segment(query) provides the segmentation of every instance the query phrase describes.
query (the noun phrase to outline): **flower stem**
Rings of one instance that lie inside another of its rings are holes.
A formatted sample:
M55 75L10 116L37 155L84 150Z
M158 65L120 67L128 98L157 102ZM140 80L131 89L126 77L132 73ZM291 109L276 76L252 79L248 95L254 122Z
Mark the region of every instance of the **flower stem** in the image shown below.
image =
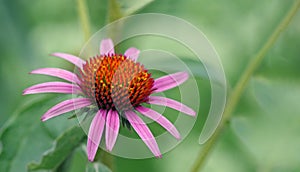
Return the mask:
M118 0L109 0L108 3L107 20L108 23L111 23L119 19L120 19L125 16L122 11L119 2L118 4ZM119 37L120 39L120 35L122 32L123 24L122 22L118 22L114 24L113 24L111 28L108 32L108 34L107 36L113 40L118 40ZM116 52L118 48L116 46L115 48Z
M111 171L115 171L114 160L114 155L111 154L103 150L104 151L100 151L100 155L101 153L100 158L101 162L107 166Z
M81 23L84 34L84 40L87 41L89 40L91 34L90 33L90 24L89 19L88 8L87 8L85 0L77 0L78 12L80 20L80 24Z
M258 52L256 56L252 59L241 76L231 94L228 99L223 115L223 117L220 123L212 137L205 143L203 148L197 157L192 168L191 172L196 172L203 167L204 163L212 149L215 144L220 136L224 128L226 123L230 120L231 116L235 109L235 108L239 101L241 96L245 89L251 77L257 68L261 63L263 59L268 51L273 45L282 31L284 31L292 19L295 15L300 6L300 0L296 0L289 11L274 31L262 48Z
M108 23L110 23L123 17L119 3L118 4L117 0L109 0L108 5L108 19L107 17Z
M118 4L117 0L108 0L107 19L106 23L108 23L108 24L123 17L119 3ZM114 156L111 154L103 150L99 151L98 149L97 157L95 159L103 163L113 171L115 170L114 161ZM111 31L110 29L107 36L112 39L114 40L114 38L118 37L120 32L119 30L120 30L122 26L120 25L115 24ZM81 0L77 0L79 1Z

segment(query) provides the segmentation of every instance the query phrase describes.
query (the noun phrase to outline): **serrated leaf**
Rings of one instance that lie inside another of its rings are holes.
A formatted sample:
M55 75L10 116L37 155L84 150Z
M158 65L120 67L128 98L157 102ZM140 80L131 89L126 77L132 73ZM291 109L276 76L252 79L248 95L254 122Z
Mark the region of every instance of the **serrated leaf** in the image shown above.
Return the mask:
M74 148L76 148L81 141L85 134L81 128L77 126L75 126L70 129L64 133L55 140L54 145L49 151L45 153L40 163L31 163L27 166L29 171L46 170L51 170L55 169L70 155Z
M119 3L123 14L128 15L134 14L136 12L140 10L155 0L121 0L118 1Z
M50 149L54 140L62 133L69 128L75 124L75 120L67 120L67 115L63 115L59 117L50 120L44 123L40 121L40 117L52 106L68 97L62 96L64 97L45 96L41 97L39 96L29 97L29 95L25 105L19 107L16 111L6 123L1 127L0 134L0 138L2 146L2 151L0 155L0 171L11 172L19 171L17 172L27 171L27 163L34 161L39 161L45 151Z
M56 171L71 172L111 172L111 170L106 165L101 162L91 162L87 160L86 154L86 147L83 143L82 145L78 147L73 151L72 156L67 159Z

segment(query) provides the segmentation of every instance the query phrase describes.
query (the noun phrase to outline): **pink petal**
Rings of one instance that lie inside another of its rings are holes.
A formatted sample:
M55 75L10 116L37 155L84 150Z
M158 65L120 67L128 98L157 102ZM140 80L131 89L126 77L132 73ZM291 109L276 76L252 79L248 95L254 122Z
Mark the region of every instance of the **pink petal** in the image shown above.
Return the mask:
M192 109L185 105L179 102L168 98L156 96L149 96L149 98L148 103L157 105L166 106L174 109L189 115L194 116L196 115L196 112Z
M59 57L68 61L72 63L81 69L83 64L85 64L85 61L76 56L64 53L54 53L50 55L54 56Z
M81 92L81 88L79 86L71 84L72 83L56 82L46 82L40 84L34 85L28 88L23 91L23 95L31 94L44 93L55 93L74 94Z
M124 54L126 56L135 62L136 62L140 52L141 51L133 47L128 49L127 49Z
M114 50L114 45L111 39L105 39L101 41L100 46L100 54L103 55L113 54L115 53Z
M155 139L149 128L147 126L137 114L136 114L132 111L126 111L125 114L127 118L131 125L144 142L155 156L161 158L161 154L159 148Z
M91 105L91 103L89 99L87 98L73 98L75 99L70 99L62 102L56 105L47 111L41 118L42 121L45 121L51 118L55 117L64 113L65 113L78 109Z
M97 152L98 147L100 143L102 135L104 128L105 123L105 119L107 111L105 110L100 109L96 114L92 121L92 122L90 126L88 135L87 148L88 159L89 161L93 161Z
M32 71L32 72L29 73L34 74L40 74L52 76L67 80L68 81L73 82L78 84L79 82L77 75L76 75L73 73L66 70L61 69L57 68L40 68L42 69L37 69Z
M180 72L172 74L165 76L164 76L155 80L154 85L153 87L156 88L155 93L161 92L167 90L168 90L177 86L181 84L187 80L188 78L189 77L187 72Z
M105 133L106 139L106 147L108 151L112 151L113 148L117 138L119 131L120 122L119 119L118 112L113 110L110 110L107 115L106 121L106 135Z
M136 109L136 110L145 116L155 121L163 127L177 139L179 140L180 139L180 135L178 131L174 125L166 118L157 112L151 109L144 107L140 106L134 109Z

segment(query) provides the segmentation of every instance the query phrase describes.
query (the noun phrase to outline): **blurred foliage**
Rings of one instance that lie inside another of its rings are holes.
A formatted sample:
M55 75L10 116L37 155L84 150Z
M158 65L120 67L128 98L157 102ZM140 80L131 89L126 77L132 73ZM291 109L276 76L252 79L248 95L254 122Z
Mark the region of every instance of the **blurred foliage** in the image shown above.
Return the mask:
M60 136L56 139L54 143L54 147L50 150L52 151L45 152L42 158L41 162L37 163L36 162L28 164L28 170L31 171L48 170L57 169L68 156L72 153L74 149L76 149L85 135L85 134L82 129L78 126L75 126L70 129L66 131Z
M1 0L0 5L0 18L1 22L0 33L0 68L1 94L0 105L1 112L0 119L0 171L25 171L29 162L40 162L44 152L52 148L55 139L64 131L76 123L72 120L67 120L68 115L61 116L45 123L40 122L39 118L47 109L65 97L49 96L21 96L23 89L29 86L42 81L49 81L48 77L27 75L30 70L43 67L60 67L72 70L72 65L48 56L51 52L64 52L78 55L84 43L83 32L79 22L75 0L54 1L50 0L36 0L28 2L23 0ZM240 102L233 119L228 123L229 129L222 136L210 157L203 171L212 172L216 171L233 172L270 171L274 172L289 171L300 171L300 159L299 154L300 146L299 133L300 111L299 107L300 91L299 49L300 43L300 13L298 13L286 31L282 34L268 54L263 63L257 71ZM168 0L160 1L156 0L150 3L142 9L138 10L139 13L147 13L152 12L170 14L187 20L203 31L214 45L220 56L228 79L229 89L235 84L250 58L257 52L291 5L293 1L245 0L217 0L213 1L205 0L200 1L192 0ZM198 143L198 138L210 105L210 85L201 72L197 76L201 98L201 105L197 122L189 136L173 150L165 154L162 159L131 160L118 157L115 158L115 171L188 171L201 147ZM108 1L87 1L93 33L105 25ZM58 169L62 171L81 171L90 170L90 166L95 167L88 163L85 153L80 146ZM156 47L160 43L154 40L138 46ZM142 8L141 2L129 1L135 5ZM121 6L126 8L126 3ZM182 53L183 58L187 55Z
M2 151L0 155L0 171L25 171L26 169L27 163L34 161L39 162L44 152L52 147L51 145L57 136L59 135L69 127L75 124L75 121L70 121L54 120L46 124L40 122L40 118L36 115L44 112L49 106L53 105L54 101L60 100L51 96L52 101L48 98L31 98L31 100L27 99L28 102L19 109L1 129L0 137L1 139L1 143L4 149Z
M155 0L119 0L118 2L120 5L120 7L124 16L133 14L149 4Z

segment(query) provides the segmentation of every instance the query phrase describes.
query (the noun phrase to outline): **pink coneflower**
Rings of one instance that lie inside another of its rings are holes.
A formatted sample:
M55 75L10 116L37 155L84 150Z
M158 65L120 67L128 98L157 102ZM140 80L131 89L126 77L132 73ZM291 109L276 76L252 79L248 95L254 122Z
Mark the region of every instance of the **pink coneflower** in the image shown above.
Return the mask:
M149 128L137 114L137 112L155 121L168 131L172 135L177 139L180 139L180 134L172 123L166 118L157 112L144 106L142 103L166 106L195 117L195 112L184 104L168 98L157 96L151 96L152 93L159 93L173 88L185 82L188 78L188 73L184 72L180 72L168 75L154 80L146 68L136 61L140 51L135 48L130 48L123 54L115 54L112 39L106 39L101 41L100 48L100 54L85 61L75 56L62 53L54 53L51 55L62 58L74 64L78 73L74 73L58 68L44 68L35 70L30 73L35 74L42 74L61 78L70 82L48 82L35 85L25 89L23 94L52 93L77 94L79 98L73 98L59 103L47 111L41 118L42 122L49 119L68 112L87 107L96 107L97 111L89 127L87 146L88 160L93 161L97 151L105 126L105 140L107 151L112 151L119 132L120 121L125 122L127 126L132 127L156 157L162 157L155 138Z

